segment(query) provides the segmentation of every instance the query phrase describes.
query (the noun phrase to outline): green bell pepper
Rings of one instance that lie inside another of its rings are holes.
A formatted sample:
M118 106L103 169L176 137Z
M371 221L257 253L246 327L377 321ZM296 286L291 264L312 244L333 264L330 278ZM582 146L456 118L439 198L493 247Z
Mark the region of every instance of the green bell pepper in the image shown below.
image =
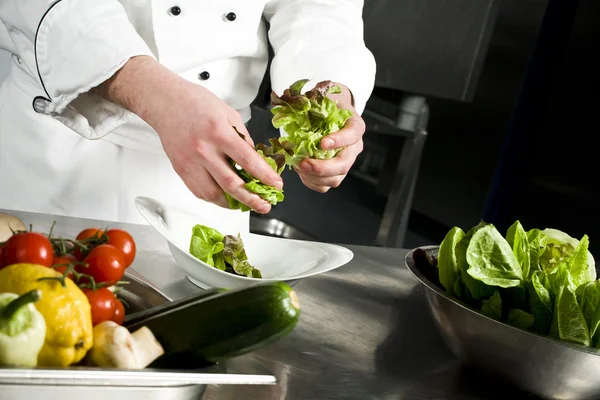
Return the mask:
M46 331L46 325L44 317L35 307L33 303L37 302L41 297L41 291L33 290L20 296L13 293L0 293L0 365L35 367L39 353L44 344Z

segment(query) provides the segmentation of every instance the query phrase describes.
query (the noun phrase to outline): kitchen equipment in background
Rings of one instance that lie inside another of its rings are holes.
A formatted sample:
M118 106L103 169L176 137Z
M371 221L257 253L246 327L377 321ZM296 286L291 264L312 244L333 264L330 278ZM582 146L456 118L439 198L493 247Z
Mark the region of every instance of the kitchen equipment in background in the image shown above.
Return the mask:
M383 100L373 96L363 116L370 134L389 135L404 138L399 156L395 151L388 151L385 157L393 161L385 162L379 172L379 178L372 177L372 182L379 190L383 190L387 197L374 245L388 247L403 247L410 215L412 208L412 201L419 170L421 157L427 136L427 125L429 118L429 109L426 99L422 96L410 95L403 95L394 117L386 116L380 111L384 109ZM351 174L359 178L363 177L352 170ZM359 161L359 171L366 164ZM364 157L369 157L368 146Z

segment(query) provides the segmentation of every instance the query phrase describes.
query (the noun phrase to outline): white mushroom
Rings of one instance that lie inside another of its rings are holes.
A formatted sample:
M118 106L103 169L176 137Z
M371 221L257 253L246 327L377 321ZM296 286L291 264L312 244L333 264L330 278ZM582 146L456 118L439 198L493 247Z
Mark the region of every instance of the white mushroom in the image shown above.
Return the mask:
M96 325L93 330L93 346L87 354L87 363L101 367L128 369L143 369L164 353L164 350L152 333L147 327L143 327L131 334L127 328L123 327L112 321L105 321Z
M4 213L0 213L0 242L5 242L13 235L13 231L23 231L27 230L27 229L23 222L16 216Z

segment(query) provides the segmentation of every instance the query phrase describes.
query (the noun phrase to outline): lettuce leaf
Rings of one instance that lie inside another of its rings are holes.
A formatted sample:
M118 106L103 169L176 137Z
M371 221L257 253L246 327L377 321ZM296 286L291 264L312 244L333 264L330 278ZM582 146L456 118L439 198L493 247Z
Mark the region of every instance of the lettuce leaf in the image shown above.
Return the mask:
M576 291L577 299L579 305L581 309L587 325L589 329L589 333L592 340L592 345L598 348L598 344L600 337L600 281L592 281L594 282L589 282L578 287Z
M239 275L255 278L262 278L261 272L249 263L243 242L240 236L224 235L215 229L204 225L197 224L193 227L189 250L190 254L204 262L220 270Z
M341 93L341 88L330 81L319 82L313 89L303 94L300 92L309 79L303 79L295 82L279 97L275 92L271 92L272 114L272 125L276 128L282 128L286 134L279 139L280 143L287 147L292 152L282 152L286 157L286 164L290 167L297 166L305 158L328 159L332 158L343 149L323 150L320 146L321 140L329 134L340 130L352 115L351 111L338 108L336 102L327 97L328 94Z
M278 174L282 173L286 165L291 169L306 158L325 159L333 158L342 148L330 150L323 150L320 146L322 138L341 129L352 115L351 111L338 108L337 103L326 96L330 94L341 93L341 88L330 81L324 81L317 83L313 89L302 94L302 89L309 80L302 79L295 82L280 96L271 91L272 115L272 125L278 129L282 128L286 134L281 137L269 139L269 145L263 144L256 145L255 149L269 164ZM284 200L283 191L262 183L230 159L230 164L240 178L244 181L246 189L258 195L272 205L276 205ZM225 193L230 209L238 209L244 212L251 211L249 207L232 197L229 193ZM234 127L239 136L245 139L244 135Z
M531 275L531 279L528 283L528 290L529 312L533 315L535 320L532 328L535 331L542 334L548 334L550 329L553 311L553 301L550 293L543 284L540 275L544 273L541 271L536 271Z
M523 280L523 272L519 263L510 245L492 224L488 224L479 229L473 235L467 249L467 258L468 268L467 273L473 278L489 286L493 286L507 288L520 285Z
M523 277L526 278L530 275L530 264L531 260L530 253L530 248L528 236L520 222L521 221L517 221L507 230L506 239L513 251L521 267Z
M502 316L502 300L500 295L498 291L494 291L496 292L488 299L482 301L481 310L482 313L490 318L497 320L500 320Z
M520 309L510 309L508 314L507 323L518 328L525 329L531 329L535 321L535 317L529 313Z
M230 158L229 162L232 167L240 178L244 181L246 189L258 195L273 206L284 200L284 195L283 191L262 183L241 167L234 161ZM276 150L274 145L269 147L261 144L254 147L257 151L278 174L281 174L285 167L285 160L286 156L283 153L287 154L283 148L277 143L279 146ZM233 197L229 193L225 193L228 203L230 209L234 210L238 209L244 212L250 211L250 207L242 203ZM236 129L236 131L241 138L245 139L245 136Z
M223 240L224 246L223 254L226 263L236 274L254 278L262 278L260 271L252 266L248 261L243 242L240 236L226 235Z
M465 233L458 227L451 228L440 246L437 263L439 281L448 294L467 304L485 315L518 328L530 330L564 341L600 348L600 282L596 276L595 261L589 250L589 238L586 234L578 240L557 229L532 229L527 232L518 220L514 222L503 237L492 224L482 221Z
M557 339L580 344L586 346L591 346L591 341L590 332L584 315L577 298L575 285L566 266L561 264L555 274L555 282L554 286L557 290L554 306L554 313L549 335Z
M464 231L458 227L453 227L446 235L439 248L438 263L437 265L440 283L444 286L449 295L459 295L455 290L456 280L460 278L460 271L457 259L456 250L458 244L465 235Z
M589 244L589 238L585 234L580 241L559 230L546 228L540 232L545 237L546 243L545 248L539 259L541 269L551 274L557 271L561 266L565 266L570 273L574 283L577 287L585 283L596 280L596 276L595 261L592 255L588 250Z
M214 229L203 225L195 225L192 230L189 252L194 256L207 264L222 270L226 269L222 255L220 253L223 251L224 247L223 241L224 237L221 233Z

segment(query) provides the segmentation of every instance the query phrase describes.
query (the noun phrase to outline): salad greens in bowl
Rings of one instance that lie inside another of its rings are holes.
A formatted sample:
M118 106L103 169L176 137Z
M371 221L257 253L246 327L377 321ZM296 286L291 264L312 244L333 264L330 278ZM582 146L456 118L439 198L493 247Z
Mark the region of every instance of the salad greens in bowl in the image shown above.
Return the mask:
M600 382L597 378L600 371L600 283L597 279L594 257L589 251L589 238L584 234L579 240L557 229L525 229L518 220L503 234L493 225L483 221L465 232L459 227L452 228L439 246L429 246L413 249L406 257L406 265L422 285L427 302L437 327L451 350L465 363L488 371L531 393L544 398L569 399L600 398Z
M292 286L302 279L331 271L344 265L352 260L354 253L345 247L333 244L268 236L250 232L247 228L209 213L198 213L148 197L140 196L135 199L135 205L142 216L166 241L175 263L184 271L191 282L203 289L220 288L228 289L262 283L280 281Z

